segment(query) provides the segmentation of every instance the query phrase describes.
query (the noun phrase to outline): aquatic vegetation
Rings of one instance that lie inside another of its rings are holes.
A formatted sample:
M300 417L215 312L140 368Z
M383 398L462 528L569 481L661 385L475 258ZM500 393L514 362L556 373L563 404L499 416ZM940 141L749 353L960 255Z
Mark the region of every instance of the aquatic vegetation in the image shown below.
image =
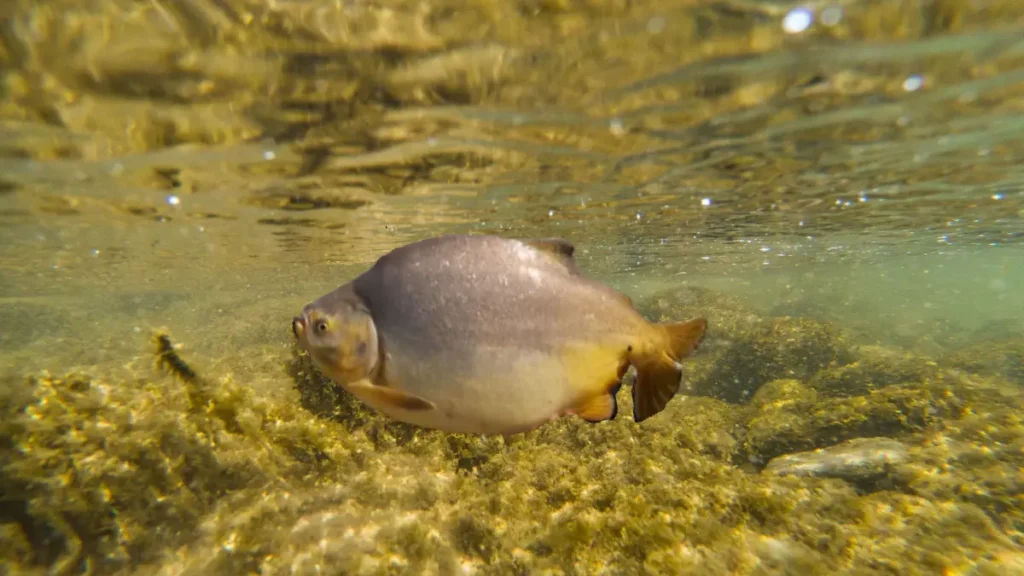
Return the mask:
M330 572L359 574L414 573L443 574L464 568L479 574L538 573L756 573L783 568L821 574L866 567L908 573L975 566L985 574L1007 573L1019 567L1023 513L1018 490L1024 443L1021 393L979 376L940 373L925 359L908 363L926 368L894 383L869 387L855 379L877 379L871 370L848 369L842 374L853 383L848 394L834 397L792 377L764 383L746 404L699 396L676 397L662 414L638 425L628 417L593 425L576 418L557 421L525 435L508 438L449 434L418 428L377 415L319 374L296 346L285 365L296 386L294 402L264 399L227 375L214 378L175 354L177 371L142 374L133 382L107 382L87 374L35 375L3 387L0 484L3 495L1 563L20 572L225 574L255 571L267 574ZM828 455L852 445L898 443L906 452L867 474L842 472L804 477L776 473L788 455L821 448ZM785 321L825 340L800 349L834 350L833 335L803 319ZM848 365L879 366L892 359L868 349L866 357L853 354ZM181 374L201 388L205 401L193 403ZM624 411L631 409L628 379L617 397ZM166 335L157 351L165 361L173 347ZM733 368L756 374L756 365Z
M832 367L816 373L807 384L825 396L848 396L865 394L874 390L897 384L925 383L940 377L939 365L933 360L913 355L893 352L880 347L863 347L856 361Z
M1018 385L1024 386L1024 337L1012 340L1004 341L994 341L988 340L975 343L951 354L945 360L944 364L991 377L1002 377L1014 382Z

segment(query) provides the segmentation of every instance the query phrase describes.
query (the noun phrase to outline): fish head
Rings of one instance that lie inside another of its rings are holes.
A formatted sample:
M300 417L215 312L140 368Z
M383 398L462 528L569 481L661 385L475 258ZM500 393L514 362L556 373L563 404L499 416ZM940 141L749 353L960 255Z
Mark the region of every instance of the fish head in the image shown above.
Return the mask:
M300 316L296 316L292 322L292 330L300 346L307 351L316 365L331 378L342 384L354 382L370 377L375 371L379 360L378 336L371 313L367 307L350 289L341 293L332 292L305 306Z

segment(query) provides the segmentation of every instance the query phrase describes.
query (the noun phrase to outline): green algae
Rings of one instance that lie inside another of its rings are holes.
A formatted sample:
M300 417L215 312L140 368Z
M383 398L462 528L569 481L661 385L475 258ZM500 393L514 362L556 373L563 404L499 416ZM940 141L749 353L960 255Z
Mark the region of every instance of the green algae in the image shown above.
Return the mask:
M478 574L549 574L636 573L724 574L927 573L976 566L977 574L1018 568L1024 511L1017 487L1024 436L1020 393L981 376L939 372L925 358L908 363L921 371L880 386L872 371L848 369L844 378L872 380L834 397L794 378L771 380L742 405L715 397L679 396L662 415L639 426L630 419L629 381L618 394L623 418L595 425L568 417L526 434L504 438L443 434L383 418L329 383L295 347L284 365L295 386L293 401L263 399L227 375L215 379L190 366L206 401L194 404L186 384L172 374L141 375L133 382L109 382L86 374L36 375L5 387L0 444L5 452L0 477L5 512L0 563L22 573L230 574L243 573L446 574L465 569ZM908 447L908 457L865 483L830 478L795 478L760 472L773 457L878 435L897 438ZM863 357L852 354L848 365L884 366L893 356L867 347ZM826 341L796 348L832 350L834 341L828 329L801 329L798 333ZM778 320L806 328L814 321ZM749 347L740 336L728 345ZM831 361L819 374L836 370Z
M929 359L907 354L898 354L882 348L861 349L861 356L855 361L818 372L807 384L825 396L848 396L865 394L875 390L898 384L923 383L934 380L940 376L938 363Z

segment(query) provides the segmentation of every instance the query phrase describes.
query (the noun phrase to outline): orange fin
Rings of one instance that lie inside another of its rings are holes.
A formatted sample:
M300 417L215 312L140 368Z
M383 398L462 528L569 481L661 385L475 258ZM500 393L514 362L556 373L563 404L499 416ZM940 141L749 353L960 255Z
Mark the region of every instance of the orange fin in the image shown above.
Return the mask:
M415 411L434 410L436 405L415 395L408 394L392 388L373 384L367 380L361 380L343 386L357 397L361 396L369 399L373 402L381 403L406 410Z
M574 257L575 247L570 241L558 238L549 238L543 239L523 240L523 243L554 259L563 265L566 269L572 273L577 273L577 267Z
M677 361L693 353L705 335L707 323L705 319L699 318L683 323L655 325L667 333L669 350L656 350L654 357L638 357L633 359L637 374L632 392L634 407L634 421L640 422L662 411L679 389L681 377L681 368Z
M609 420L613 420L617 415L618 409L614 391L610 393L594 396L574 408L571 413L576 414L588 421L594 423Z
M595 344L577 343L565 347L562 352L562 361L571 380L570 384L576 392L577 403L569 409L570 413L576 414L591 422L597 422L616 418L618 410L616 395L621 386L622 378L629 366L627 355L626 344L614 343Z

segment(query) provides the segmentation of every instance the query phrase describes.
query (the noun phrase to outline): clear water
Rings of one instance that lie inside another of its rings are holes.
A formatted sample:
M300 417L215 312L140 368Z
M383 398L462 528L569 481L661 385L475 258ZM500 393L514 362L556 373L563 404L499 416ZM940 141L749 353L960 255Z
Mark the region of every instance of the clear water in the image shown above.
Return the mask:
M151 330L169 330L185 356L213 377L232 377L260 395L288 403L293 384L280 368L292 344L289 320L303 304L351 278L393 247L426 237L455 232L564 237L576 243L581 268L639 300L661 291L700 286L737 299L762 316L801 316L836 324L857 342L939 360L986 341L997 347L1024 339L1024 5L1012 1L832 2L365 2L161 0L25 1L6 3L0 41L3 82L0 121L0 367L13 383L30 374L84 371L116 382L149 371ZM1020 483L999 534L1020 545ZM1020 555L998 568L1024 574ZM989 373L1012 389L1020 375ZM803 9L814 15L808 28L798 30ZM923 559L908 573L933 573ZM884 569L854 562L865 574ZM609 559L611 573L628 568Z

